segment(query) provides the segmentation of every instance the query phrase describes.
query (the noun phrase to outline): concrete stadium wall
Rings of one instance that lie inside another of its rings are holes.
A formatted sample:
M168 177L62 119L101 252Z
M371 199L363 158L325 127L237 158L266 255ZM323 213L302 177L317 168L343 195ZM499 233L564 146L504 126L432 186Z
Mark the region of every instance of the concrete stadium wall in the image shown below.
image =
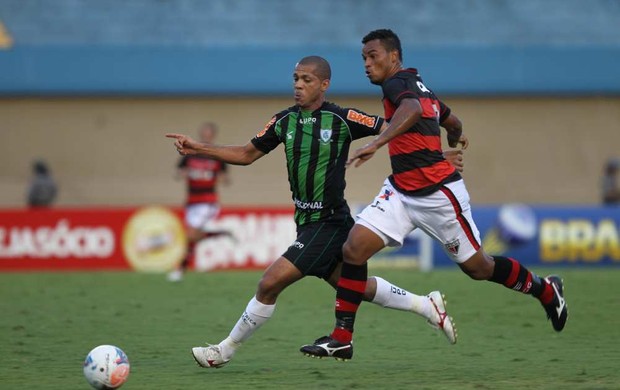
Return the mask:
M272 114L292 104L290 98L229 98L156 99L152 98L49 98L0 99L0 207L24 206L31 161L35 158L45 158L61 186L58 205L111 205L178 204L184 200L184 184L173 179L178 155L163 134L170 131L193 133L201 121L212 120L221 124L219 143L244 144L269 120ZM504 98L446 97L446 101L463 120L471 145L466 154L466 181L474 203L523 202L541 204L593 204L599 202L599 184L603 163L609 156L617 155L620 142L620 97L567 98L519 97ZM274 204L289 204L290 198L282 150L278 149L249 167L231 167L232 185L221 190L223 205ZM382 151L365 166L348 172L347 198L352 202L366 203L374 196L389 169L386 151ZM345 106L354 106L373 113L383 112L378 98L355 98L334 96L329 99ZM357 141L354 145L361 146L363 141Z

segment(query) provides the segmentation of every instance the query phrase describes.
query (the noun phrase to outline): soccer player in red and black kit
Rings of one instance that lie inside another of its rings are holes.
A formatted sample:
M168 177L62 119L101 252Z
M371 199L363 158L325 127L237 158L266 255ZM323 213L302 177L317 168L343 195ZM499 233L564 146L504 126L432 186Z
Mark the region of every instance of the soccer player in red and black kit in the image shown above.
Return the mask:
M195 246L200 240L224 234L228 235L230 232L209 230L209 224L218 214L220 209L217 188L218 183L229 184L229 178L227 174L227 167L225 163L208 157L197 155L188 155L181 158L178 165L179 175L187 181L187 198L185 211L186 231L188 242L187 255L179 266L168 274L168 280L173 282L180 281L188 267ZM216 123L208 122L202 125L198 131L199 139L203 142L211 145L214 141L217 133Z
M363 39L362 55L367 76L373 84L381 85L384 96L383 101L388 127L370 143L355 151L348 161L357 167L372 157L379 148L388 143L392 172L373 202L361 212L343 247L343 263L336 295L336 324L332 333L302 347L301 352L310 356L320 357L329 356L344 360L352 358L352 336L356 313L361 302L367 278L367 260L386 246L401 246L405 236L418 227L440 242L447 253L467 275L476 280L489 280L525 294L530 294L540 301L557 332L564 328L568 313L563 293L563 281L554 275L542 278L529 271L514 258L487 255L481 247L479 233L473 220L469 202L469 195L460 174L443 158L440 137L440 126L446 129L448 146L466 148L469 140L462 133L462 123L441 100L425 85L416 69L402 67L402 51L399 37L389 29L371 31Z

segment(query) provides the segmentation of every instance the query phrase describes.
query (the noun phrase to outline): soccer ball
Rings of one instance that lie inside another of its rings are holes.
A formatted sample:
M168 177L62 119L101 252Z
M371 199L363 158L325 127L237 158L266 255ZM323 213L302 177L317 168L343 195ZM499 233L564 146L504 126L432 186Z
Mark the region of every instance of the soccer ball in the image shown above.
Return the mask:
M96 389L118 389L127 379L130 372L130 365L126 354L118 347L111 345L100 345L90 351L85 360L83 365L83 369L86 379L91 386Z

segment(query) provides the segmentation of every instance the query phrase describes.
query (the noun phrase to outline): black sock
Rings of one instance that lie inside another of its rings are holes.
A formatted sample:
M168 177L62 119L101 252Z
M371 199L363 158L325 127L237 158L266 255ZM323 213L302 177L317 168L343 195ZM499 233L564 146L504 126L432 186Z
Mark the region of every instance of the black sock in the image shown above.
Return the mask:
M489 280L525 294L530 294L535 297L540 299L544 304L548 303L553 297L553 290L548 283L537 275L531 272L517 261L511 258L498 256L494 256L495 265L493 275Z
M335 316L336 316L336 324L331 337L343 343L351 342L356 313L361 302L365 291L367 280L367 262L360 266L347 263L343 263L342 269L337 288Z

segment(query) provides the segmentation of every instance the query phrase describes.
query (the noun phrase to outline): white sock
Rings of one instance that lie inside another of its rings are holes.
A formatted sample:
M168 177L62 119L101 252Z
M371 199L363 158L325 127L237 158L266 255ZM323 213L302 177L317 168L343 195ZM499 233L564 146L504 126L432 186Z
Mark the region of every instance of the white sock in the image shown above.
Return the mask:
M429 298L425 296L420 296L412 293L404 289L394 285L380 277L374 276L376 283L376 291L375 296L372 301L372 303L382 306L382 307L406 311L412 311L420 315L425 318L429 319L432 314L432 307Z
M254 296L249 302L244 312L231 331L228 337L219 344L223 359L230 359L245 340L246 340L271 317L275 309L275 304L271 305L266 305L258 301Z

